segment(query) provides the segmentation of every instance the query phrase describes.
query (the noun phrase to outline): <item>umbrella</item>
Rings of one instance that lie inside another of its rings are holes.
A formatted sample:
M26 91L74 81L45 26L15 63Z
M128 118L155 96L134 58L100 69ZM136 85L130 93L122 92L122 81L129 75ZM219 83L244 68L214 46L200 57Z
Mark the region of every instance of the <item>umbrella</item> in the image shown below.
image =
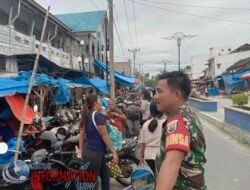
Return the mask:
M241 75L240 78L245 79L250 79L250 71L249 73Z

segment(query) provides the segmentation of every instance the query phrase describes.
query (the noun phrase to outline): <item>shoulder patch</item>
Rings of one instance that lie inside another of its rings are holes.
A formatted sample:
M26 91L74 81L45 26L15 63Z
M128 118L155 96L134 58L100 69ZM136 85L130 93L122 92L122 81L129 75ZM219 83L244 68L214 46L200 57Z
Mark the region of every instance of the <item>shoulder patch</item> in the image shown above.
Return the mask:
M176 131L178 124L178 120L174 120L170 122L167 124L167 131L168 133L172 133Z

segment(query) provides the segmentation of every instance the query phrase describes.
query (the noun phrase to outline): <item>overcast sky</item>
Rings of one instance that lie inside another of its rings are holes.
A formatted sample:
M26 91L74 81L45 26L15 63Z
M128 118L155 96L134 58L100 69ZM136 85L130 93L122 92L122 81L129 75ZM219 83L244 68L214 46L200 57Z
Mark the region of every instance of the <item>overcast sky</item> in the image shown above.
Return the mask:
M205 55L209 53L208 48L215 46L230 46L234 49L241 45L250 41L250 4L249 0L162 0L134 0L135 4L135 14L136 22L134 22L133 5L131 0L125 0L126 3L129 26L127 23L124 0L113 0L115 8L114 13L115 20L120 36L126 59L133 57L126 49L140 48L140 52L137 55L136 65L143 64L143 71L155 74L163 69L163 65L162 60L166 60L173 61L167 66L167 70L175 70L178 68L177 63L177 45L175 40L169 41L163 39L161 37L170 36L177 32L182 32L188 35L199 35L191 39L183 40L181 48L181 63L182 67L191 64L191 57L197 55ZM46 8L50 5L52 14L68 13L101 10L107 10L107 0L35 0ZM118 40L116 31L114 28L115 40L115 60L120 61L125 59ZM230 22L208 19L206 19L202 16L241 22L245 24L232 23ZM172 3L199 6L197 7L174 5ZM210 8L205 8L200 6L215 7L221 7L220 9ZM135 25L137 29L138 45L136 41ZM239 8L242 10L228 9L222 8ZM140 3L145 3L154 7L147 6ZM188 15L197 15L203 17L190 16ZM129 29L132 37L130 40ZM170 3L171 4L164 4L160 2Z

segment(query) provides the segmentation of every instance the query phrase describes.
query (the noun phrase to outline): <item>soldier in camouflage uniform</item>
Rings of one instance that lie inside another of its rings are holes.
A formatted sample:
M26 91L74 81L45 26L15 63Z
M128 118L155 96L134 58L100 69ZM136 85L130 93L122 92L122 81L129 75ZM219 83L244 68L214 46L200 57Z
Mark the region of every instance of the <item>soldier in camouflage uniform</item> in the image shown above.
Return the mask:
M159 78L156 96L155 96L159 111L163 111L167 113L168 119L165 128L165 143L164 150L166 155L157 178L157 185L156 190L206 190L207 188L205 182L203 165L207 162L204 154L206 149L206 145L201 125L201 120L190 109L186 102L191 90L191 86L190 81L186 75L180 72L163 73Z

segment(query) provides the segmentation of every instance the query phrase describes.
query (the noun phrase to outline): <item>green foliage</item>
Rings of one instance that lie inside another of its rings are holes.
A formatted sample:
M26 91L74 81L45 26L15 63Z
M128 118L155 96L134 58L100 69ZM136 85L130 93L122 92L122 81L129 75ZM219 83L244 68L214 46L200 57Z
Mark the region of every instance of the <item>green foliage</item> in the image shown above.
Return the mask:
M248 96L242 93L240 94L233 95L232 100L233 100L233 104L236 105L240 106L238 107L242 107L247 104L248 104Z
M146 87L155 87L156 85L156 80L150 79L149 79L144 82Z

